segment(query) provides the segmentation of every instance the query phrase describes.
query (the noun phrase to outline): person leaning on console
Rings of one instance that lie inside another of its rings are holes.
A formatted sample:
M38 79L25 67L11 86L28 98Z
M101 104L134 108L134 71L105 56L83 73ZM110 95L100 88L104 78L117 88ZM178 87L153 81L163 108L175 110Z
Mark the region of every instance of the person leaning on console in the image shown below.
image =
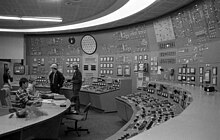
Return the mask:
M74 71L72 79L72 85L73 95L71 99L71 102L75 103L75 109L76 113L80 113L80 107L79 92L80 91L82 84L82 75L78 68L78 64L76 63L77 62L73 63L73 71Z
M19 86L20 86L17 92L16 93L16 100L19 102L21 107L23 108L27 105L32 105L34 103L34 99L28 94L27 89L28 85L28 81L27 78L21 78L19 81Z
M65 79L63 75L59 70L58 72L58 68L57 64L53 64L49 67L51 68L51 73L49 75L50 89L52 93L60 93L60 89L63 85Z

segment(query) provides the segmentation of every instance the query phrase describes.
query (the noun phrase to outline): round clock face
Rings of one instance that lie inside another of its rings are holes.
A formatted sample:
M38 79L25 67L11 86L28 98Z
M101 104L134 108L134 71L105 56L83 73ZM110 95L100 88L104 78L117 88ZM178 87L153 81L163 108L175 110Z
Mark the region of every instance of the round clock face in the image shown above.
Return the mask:
M82 38L81 42L81 46L83 51L87 54L91 54L95 53L95 52L97 48L97 44L95 38L90 35L86 35Z

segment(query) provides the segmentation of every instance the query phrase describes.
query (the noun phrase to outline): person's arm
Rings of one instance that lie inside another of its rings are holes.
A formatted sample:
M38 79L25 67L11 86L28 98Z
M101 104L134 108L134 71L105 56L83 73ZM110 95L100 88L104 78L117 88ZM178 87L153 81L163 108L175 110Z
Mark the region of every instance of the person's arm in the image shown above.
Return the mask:
M29 99L28 98L28 97L25 92L17 91L16 96L18 99L20 103L25 104L27 103Z
M8 80L9 85L11 85L11 80L9 75Z
M33 84L28 84L28 86L26 90L28 94L30 99L35 97L35 92Z
M4 73L3 76L3 80L4 84L7 83L8 83L8 84L10 87L11 89L11 86L10 75L6 73Z
M65 78L61 72L60 75L60 81L59 86L62 87L65 80Z
M49 79L49 84L53 83L52 82L52 72L51 70L48 77Z
M11 76L9 74L7 78L9 78L7 80L10 87L10 89L12 89L11 80Z

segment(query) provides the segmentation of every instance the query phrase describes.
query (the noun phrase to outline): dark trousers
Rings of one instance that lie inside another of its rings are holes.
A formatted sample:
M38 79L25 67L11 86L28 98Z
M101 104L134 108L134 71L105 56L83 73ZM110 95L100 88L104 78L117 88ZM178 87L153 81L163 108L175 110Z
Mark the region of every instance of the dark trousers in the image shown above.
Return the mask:
M75 110L79 112L80 112L80 103L79 96L74 96L70 99L72 100L70 101L75 103Z
M60 93L60 87L57 85L51 84L50 87L51 92L54 93Z

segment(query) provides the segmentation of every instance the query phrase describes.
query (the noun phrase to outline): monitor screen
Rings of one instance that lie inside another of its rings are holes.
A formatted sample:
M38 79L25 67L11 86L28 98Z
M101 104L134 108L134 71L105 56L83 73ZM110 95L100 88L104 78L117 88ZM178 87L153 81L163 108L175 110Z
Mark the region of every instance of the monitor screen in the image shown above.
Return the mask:
M24 75L25 73L25 66L19 63L15 63L14 65L14 69L12 70L14 70L14 74L17 75Z
M178 75L178 81L181 81L182 80L182 76L180 75Z
M190 74L190 68L188 66L187 70L187 74Z
M191 74L195 74L195 68L191 68L190 71Z
M182 73L185 74L186 74L186 68L182 68Z
M92 71L96 71L96 65L91 65L91 69Z
M182 68L178 68L178 73L181 74L182 74Z
M84 65L84 70L88 70L88 65Z
M207 70L205 73L204 81L208 83L210 83L210 70Z

